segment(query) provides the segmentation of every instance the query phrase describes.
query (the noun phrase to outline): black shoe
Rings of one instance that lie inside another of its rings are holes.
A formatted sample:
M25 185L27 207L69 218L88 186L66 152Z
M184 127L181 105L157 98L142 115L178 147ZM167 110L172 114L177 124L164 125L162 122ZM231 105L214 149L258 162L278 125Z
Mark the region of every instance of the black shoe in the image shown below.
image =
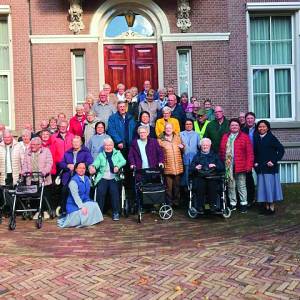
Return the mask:
M247 213L247 205L241 205L240 208L240 212L243 213Z
M230 205L229 207L231 211L235 211L236 210L236 206Z

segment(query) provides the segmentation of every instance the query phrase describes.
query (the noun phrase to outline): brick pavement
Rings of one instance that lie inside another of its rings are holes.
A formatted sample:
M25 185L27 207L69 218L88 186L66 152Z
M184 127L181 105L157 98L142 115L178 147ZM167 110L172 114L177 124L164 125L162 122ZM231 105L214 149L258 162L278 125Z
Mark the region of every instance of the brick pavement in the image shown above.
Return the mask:
M143 224L136 224L134 217L123 219L118 223L114 223L107 217L102 224L87 229L58 229L53 221L47 221L41 230L35 229L33 221L17 220L17 229L13 232L8 231L6 219L0 227L0 299L224 299L300 299L300 225L297 210L288 214L283 208L276 216L268 217L262 216L253 211L244 216L237 213L228 221L214 216L195 220L188 219L182 211L177 212L171 221L162 222L155 215L147 214ZM300 202L297 207L300 212Z

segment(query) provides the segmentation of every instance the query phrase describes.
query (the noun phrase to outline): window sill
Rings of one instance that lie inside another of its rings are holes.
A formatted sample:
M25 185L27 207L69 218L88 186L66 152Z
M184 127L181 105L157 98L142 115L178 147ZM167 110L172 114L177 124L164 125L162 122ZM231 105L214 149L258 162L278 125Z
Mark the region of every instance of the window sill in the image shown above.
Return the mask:
M274 129L289 129L300 128L300 121L290 121L288 122L271 122L271 128Z

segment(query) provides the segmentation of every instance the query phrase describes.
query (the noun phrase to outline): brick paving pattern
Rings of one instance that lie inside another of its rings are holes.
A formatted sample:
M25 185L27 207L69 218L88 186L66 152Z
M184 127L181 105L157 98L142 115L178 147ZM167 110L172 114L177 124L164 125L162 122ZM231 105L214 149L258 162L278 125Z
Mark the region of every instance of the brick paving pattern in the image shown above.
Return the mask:
M176 212L172 220L163 223L156 215L146 213L143 224L137 224L133 216L116 223L106 217L104 222L91 228L79 229L58 229L54 220L45 222L41 230L35 229L34 222L17 219L17 229L13 232L7 230L7 219L0 227L0 299L160 299L300 299L300 224L296 212L285 217L284 209L279 214L269 217L259 215L253 211L244 216L236 212L230 220L224 220L219 217L206 217L194 220L189 219L183 211Z

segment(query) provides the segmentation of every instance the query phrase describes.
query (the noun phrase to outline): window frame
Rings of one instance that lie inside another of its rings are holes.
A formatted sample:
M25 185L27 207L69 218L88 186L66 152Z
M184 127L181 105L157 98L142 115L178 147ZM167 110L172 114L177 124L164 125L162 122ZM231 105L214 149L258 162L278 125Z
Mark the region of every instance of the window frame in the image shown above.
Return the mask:
M179 58L180 60L180 52L184 52L187 53L188 61L188 83L189 81L188 88L188 92L187 90L189 100L192 95L193 88L192 87L193 83L192 78L192 49L188 47L181 47L176 49L177 68L177 86L178 94L180 97L182 93L186 91L181 91L180 86L180 72L179 74L180 63Z
M270 118L262 118L272 122L284 122L295 121L296 117L296 59L295 55L296 47L296 23L295 13L292 12L288 13L278 13L274 12L269 13L263 12L251 12L251 11L247 13L247 32L248 40L247 44L248 68L248 84L249 110L254 112L254 96L253 71L256 70L269 70L269 84L270 106ZM291 17L292 45L292 64L281 64L259 65L251 65L251 39L250 35L251 17L281 17L286 16ZM291 99L291 117L287 118L276 118L276 104L275 81L275 69L290 69Z
M11 17L10 6L8 5L0 5L0 18L6 19L8 28L8 32L9 62L9 69L7 70L0 70L0 75L3 76L7 76L8 86L8 101L9 121L8 125L5 126L11 130L15 130L15 122L14 101L13 76L13 55L12 34L12 22Z
M86 61L86 57L85 50L83 49L73 49L75 50L71 50L71 57L72 81L72 88L73 108L73 113L75 113L75 110L76 106L84 103L84 100L81 104L81 102L78 102L77 87L77 79L78 79L76 75L77 75L76 64L76 56L81 56L83 57L84 77L83 76L84 84L84 92L85 98L87 94L87 90Z
M300 161L282 161L278 162L279 166L279 170L280 182L285 184L294 183L299 183L300 181ZM294 175L295 179L295 181L293 182L286 182L287 177L286 179L285 177L285 181L282 181L281 175L281 171L282 167L281 165L288 165L294 165L295 169L296 170L293 170Z

